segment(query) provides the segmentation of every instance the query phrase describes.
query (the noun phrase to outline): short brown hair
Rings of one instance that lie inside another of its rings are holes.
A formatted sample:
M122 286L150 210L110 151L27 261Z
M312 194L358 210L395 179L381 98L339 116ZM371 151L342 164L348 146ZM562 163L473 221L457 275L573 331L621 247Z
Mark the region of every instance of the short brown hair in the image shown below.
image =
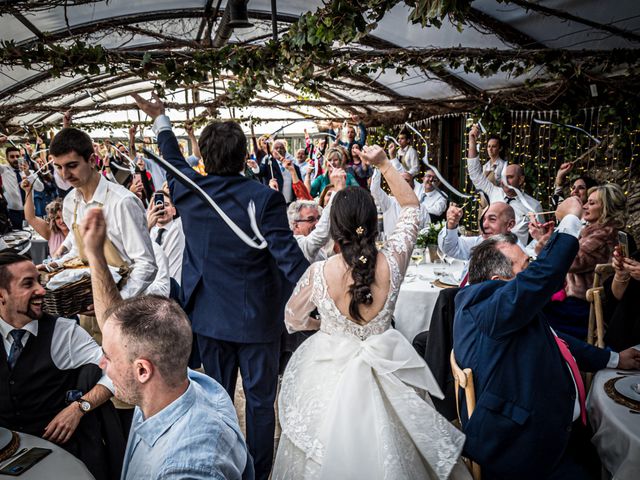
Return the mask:
M112 307L105 313L105 318L117 321L123 336L131 340L129 355L130 360L143 356L152 362L167 384L171 387L177 386L187 378L187 368L192 346L192 332L189 320L184 312L176 302L168 298L156 295L149 295L126 299Z

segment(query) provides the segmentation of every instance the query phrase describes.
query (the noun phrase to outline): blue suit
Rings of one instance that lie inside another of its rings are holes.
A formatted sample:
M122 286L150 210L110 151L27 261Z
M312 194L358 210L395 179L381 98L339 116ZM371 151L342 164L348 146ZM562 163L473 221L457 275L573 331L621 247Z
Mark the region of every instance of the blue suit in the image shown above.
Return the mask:
M158 135L158 141L163 157L200 186L246 234L252 235L247 208L251 200L255 203L257 227L268 243L268 248L260 250L247 246L208 205L189 189L168 175L172 199L181 216L186 239L181 282L181 300L193 326L205 371L223 385L233 399L238 367L241 371L247 402L247 443L256 465L256 478L267 478L272 464L275 418L273 407L276 393L280 336L284 330L284 306L298 280L309 266L288 227L284 197L279 193L242 175L218 176L202 176L188 166L181 154L174 133L162 130Z
M487 281L462 288L455 299L456 309L454 324L454 350L459 366L473 370L477 401L476 409L470 419L463 418L463 431L467 435L464 453L482 466L484 478L545 479L564 467L564 456L572 429L576 390L568 367L561 355L552 332L541 312L550 296L562 287L565 276L578 250L578 241L571 234L555 233L536 261L510 281ZM570 337L563 337L582 371L594 371L606 367L611 354Z

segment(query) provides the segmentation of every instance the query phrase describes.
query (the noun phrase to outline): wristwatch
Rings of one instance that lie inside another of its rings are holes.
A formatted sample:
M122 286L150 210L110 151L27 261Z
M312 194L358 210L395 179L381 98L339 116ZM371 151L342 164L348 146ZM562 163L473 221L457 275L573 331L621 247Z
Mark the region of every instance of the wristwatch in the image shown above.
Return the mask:
M87 400L80 398L82 399L77 400L77 402L82 413L87 413L92 410L92 406Z

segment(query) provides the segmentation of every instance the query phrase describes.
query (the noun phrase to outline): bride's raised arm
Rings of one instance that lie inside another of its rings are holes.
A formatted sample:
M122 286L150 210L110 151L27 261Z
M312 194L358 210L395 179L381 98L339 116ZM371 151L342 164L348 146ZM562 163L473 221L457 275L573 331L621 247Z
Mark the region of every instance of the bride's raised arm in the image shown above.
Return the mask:
M292 294L285 307L285 324L288 332L292 333L296 331L311 330L316 330L320 328L320 320L308 316L316 307L312 300L312 295L315 272L318 262L310 266L299 280Z

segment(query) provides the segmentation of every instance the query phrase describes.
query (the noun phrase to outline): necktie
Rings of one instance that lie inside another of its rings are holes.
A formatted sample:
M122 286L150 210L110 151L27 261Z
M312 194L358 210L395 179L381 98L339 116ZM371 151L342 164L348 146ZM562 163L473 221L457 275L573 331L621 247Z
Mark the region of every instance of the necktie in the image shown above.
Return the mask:
M162 244L163 236L165 232L166 234L166 229L164 228L159 228L155 241L157 244L161 246Z
M15 329L9 332L13 340L7 360L9 369L13 369L19 357L22 352L24 347L22 343L22 337L28 332L25 330L19 329Z
M586 409L585 398L586 400L585 388L577 364L568 347L565 341L554 335L558 347L563 358L570 368L574 380L577 387L580 407L580 414L582 423L586 426Z

